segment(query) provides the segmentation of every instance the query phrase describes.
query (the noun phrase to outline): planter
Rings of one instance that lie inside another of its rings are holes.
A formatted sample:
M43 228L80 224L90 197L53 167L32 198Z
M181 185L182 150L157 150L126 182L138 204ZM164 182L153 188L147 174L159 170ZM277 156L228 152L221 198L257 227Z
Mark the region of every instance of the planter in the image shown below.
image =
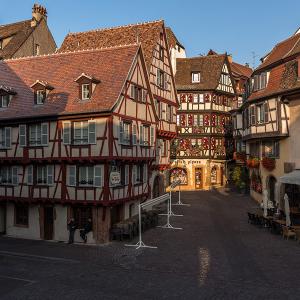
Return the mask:
M257 158L251 158L247 159L247 166L250 168L259 168L260 162L261 161Z
M262 164L265 169L269 171L270 171L274 170L276 166L276 162L274 158L264 157L262 160Z

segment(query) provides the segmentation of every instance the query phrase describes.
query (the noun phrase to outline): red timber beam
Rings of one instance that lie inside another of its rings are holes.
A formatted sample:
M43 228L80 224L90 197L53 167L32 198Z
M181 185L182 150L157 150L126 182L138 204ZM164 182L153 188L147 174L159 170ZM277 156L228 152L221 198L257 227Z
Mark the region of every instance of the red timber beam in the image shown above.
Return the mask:
M159 137L163 137L169 139L173 139L177 137L177 133L176 132L172 132L161 130L157 130L157 136Z

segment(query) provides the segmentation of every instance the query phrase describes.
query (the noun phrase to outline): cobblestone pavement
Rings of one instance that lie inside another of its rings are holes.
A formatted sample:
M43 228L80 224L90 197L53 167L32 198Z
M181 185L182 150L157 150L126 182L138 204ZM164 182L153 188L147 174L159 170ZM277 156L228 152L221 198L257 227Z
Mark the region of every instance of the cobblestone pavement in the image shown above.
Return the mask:
M181 200L192 205L188 207L174 207L175 213L183 213L184 217L171 217L172 225L183 228L183 230L162 229L158 228L150 230L143 235L145 244L158 246L158 249L146 249L136 250L132 248L124 247L124 243L115 242L104 246L95 246L69 245L61 243L4 238L0 238L0 299L7 299L214 299L300 299L300 246L297 242L284 240L279 236L273 235L265 229L260 229L247 223L246 211L256 204L247 197L222 191L202 192L184 192Z

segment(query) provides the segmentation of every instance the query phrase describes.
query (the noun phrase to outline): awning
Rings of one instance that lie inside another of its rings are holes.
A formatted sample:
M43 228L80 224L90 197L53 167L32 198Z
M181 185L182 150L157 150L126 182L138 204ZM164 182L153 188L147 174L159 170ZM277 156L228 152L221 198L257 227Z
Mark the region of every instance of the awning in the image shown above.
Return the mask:
M300 170L296 169L298 170L295 170L290 173L286 174L283 176L279 178L279 182L282 183L289 184L300 185Z

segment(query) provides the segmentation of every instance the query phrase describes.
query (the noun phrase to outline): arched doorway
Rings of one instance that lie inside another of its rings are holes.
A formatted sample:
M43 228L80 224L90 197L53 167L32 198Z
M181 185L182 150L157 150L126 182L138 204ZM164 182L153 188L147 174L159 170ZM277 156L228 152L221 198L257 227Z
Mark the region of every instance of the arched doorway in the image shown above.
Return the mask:
M276 178L274 176L270 176L268 180L268 187L269 199L273 204L275 207L275 194Z
M158 197L163 194L163 181L161 177L162 176L157 175L154 180L153 187L152 198L154 198Z

